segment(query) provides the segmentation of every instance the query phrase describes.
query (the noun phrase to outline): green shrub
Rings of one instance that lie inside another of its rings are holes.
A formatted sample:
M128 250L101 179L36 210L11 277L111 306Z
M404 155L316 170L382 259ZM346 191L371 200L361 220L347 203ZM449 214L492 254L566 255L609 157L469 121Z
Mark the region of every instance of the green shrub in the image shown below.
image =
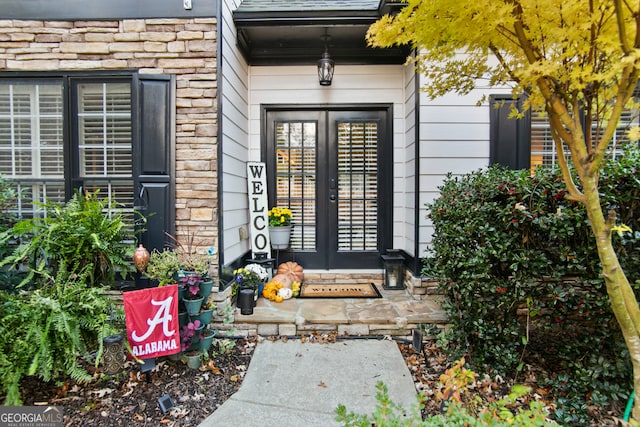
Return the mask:
M476 369L514 375L535 353L561 378L570 378L572 392L562 398L578 399L569 406L582 408L597 396L598 404L618 400L623 389L631 390L631 366L617 323L611 312L594 241L586 214L581 204L567 200L563 182L557 170L539 168L533 176L527 171L514 171L492 167L460 177L449 177L440 189L441 196L428 207L435 229L432 248L433 258L428 260L429 273L440 277L440 290L446 297L443 304L453 325L442 339L455 359L466 353ZM621 222L633 228L633 232L613 237L627 278L637 284L640 277L640 184L636 165L640 164L640 153L636 147L629 147L622 158L609 161L601 176L602 204L617 211ZM599 350L596 358L588 357L595 349Z
M113 202L99 198L99 191L82 195L77 193L63 206L52 202L43 206L47 213L46 217L21 220L3 236L5 240L17 236L22 242L10 255L0 262L0 266L26 264L30 267L29 274L22 284L34 280L38 281L42 275L56 272L62 262L68 267L82 272L89 264L93 268L88 271L90 284L113 284L117 273L125 276L133 270L131 259L133 252L133 236L129 233L133 224L128 224L124 212Z
M404 426L409 427L437 427L508 426L518 427L557 426L554 422L547 419L545 409L540 402L532 401L528 408L511 409L514 403L530 391L524 386L516 386L509 395L499 400L492 402L475 402L483 408L474 412L459 402L452 402L448 405L444 414L430 416L423 420L417 404L408 414L403 407L390 400L387 387L381 381L377 385L376 399L378 403L372 415L349 412L343 404L336 409L336 420L347 427L369 427L373 426L396 427Z
M0 396L5 395L4 404L9 405L21 405L19 383L23 376L37 376L47 381L70 377L79 381L90 381L92 377L83 366L82 358L89 359L89 352L96 351L95 364L99 361L102 351L102 339L111 332L110 324L111 300L104 293L105 288L86 285L89 266L79 274L67 272L63 264L56 277L51 279L49 284L30 293L10 294L0 291Z

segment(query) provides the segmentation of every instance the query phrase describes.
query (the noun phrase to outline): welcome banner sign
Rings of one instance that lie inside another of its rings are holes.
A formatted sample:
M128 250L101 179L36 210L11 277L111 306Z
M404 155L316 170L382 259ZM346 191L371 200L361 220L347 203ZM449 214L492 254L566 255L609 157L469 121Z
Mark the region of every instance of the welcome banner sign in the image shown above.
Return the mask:
M247 168L249 203L250 223L252 252L254 257L257 252L266 252L268 257L272 256L268 228L269 221L268 216L268 204L266 174L266 164L262 162L247 162Z
M133 353L137 358L146 359L175 354L180 351L179 323L178 318L178 290L177 285L170 285L161 287L144 289L136 291L123 292L123 298L127 333L127 337Z

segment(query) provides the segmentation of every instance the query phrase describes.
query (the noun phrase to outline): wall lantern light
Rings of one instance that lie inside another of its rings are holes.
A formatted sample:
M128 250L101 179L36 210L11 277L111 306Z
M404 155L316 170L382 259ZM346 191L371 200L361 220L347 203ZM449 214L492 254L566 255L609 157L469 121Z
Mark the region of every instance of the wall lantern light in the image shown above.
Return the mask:
M328 50L327 43L329 36L325 35L323 37L325 44L325 49L321 59L318 61L317 65L319 82L321 86L329 86L331 85L334 72L334 61L330 58Z
M404 257L400 254L399 250L388 249L386 255L381 255L384 266L384 279L383 288L389 290L398 290L405 289L404 282Z

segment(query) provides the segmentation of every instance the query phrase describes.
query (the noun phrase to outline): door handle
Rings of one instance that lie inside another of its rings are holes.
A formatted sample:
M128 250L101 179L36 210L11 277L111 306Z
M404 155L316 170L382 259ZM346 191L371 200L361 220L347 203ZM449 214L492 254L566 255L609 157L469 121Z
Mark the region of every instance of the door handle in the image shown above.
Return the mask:
M146 211L146 210L148 206L148 192L144 184L140 184L140 188L137 200L140 203L137 205L134 204L134 210L141 211L141 212Z
M335 194L331 194L329 197L329 198L331 202L335 202L336 200L336 196Z
M329 189L331 190L335 190L337 188L336 183L336 179L333 178L329 180Z

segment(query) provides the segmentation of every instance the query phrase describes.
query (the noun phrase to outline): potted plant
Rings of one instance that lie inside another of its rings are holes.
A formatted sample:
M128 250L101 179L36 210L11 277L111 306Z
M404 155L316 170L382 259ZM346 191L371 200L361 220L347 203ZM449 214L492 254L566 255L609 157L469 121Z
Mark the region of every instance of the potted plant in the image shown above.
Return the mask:
M171 245L176 255L178 262L178 267L175 274L180 275L194 273L200 274L204 278L208 277L211 264L211 260L215 253L214 247L210 247L206 253L201 253L197 252L194 245L195 233L189 233L187 236L187 241L184 245L175 237L167 233L168 238L172 241Z
M203 353L199 348L200 334L204 327L199 320L195 320L188 323L180 329L180 337L182 357L189 367L193 369L199 369L201 357Z
M197 315L200 311L204 299L200 293L200 286L201 276L195 273L180 277L178 281L180 287L184 288L184 296L182 301L189 316Z
M241 314L252 314L257 298L257 290L260 283L260 279L256 273L244 267L233 271L233 282L234 290L233 292L236 296L236 305L241 310Z
M264 285L269 278L268 272L261 264L252 263L245 266L245 269L254 274L258 277L259 281L257 288L256 298L261 295Z
M199 350L191 350L186 352L183 357L188 367L195 370L200 368L202 356L203 356L203 351Z
M269 229L271 245L274 249L286 249L289 245L291 230L292 211L288 208L278 207L274 207L268 211L269 225Z
M214 304L208 301L204 301L201 307L201 312L196 315L191 316L191 320L199 320L202 324L207 325L212 322L214 308Z
M234 285L238 290L245 289L249 288L255 291L257 291L258 286L261 282L260 276L255 272L253 268L249 270L246 266L233 271Z
M199 343L199 334L205 326L198 320L192 321L187 323L187 324L180 328L180 334L181 352L185 352L194 349L193 345Z
M204 352L208 352L209 349L212 343L215 336L215 330L209 329L203 329L202 333L201 334L199 345L199 349Z
M158 282L158 286L163 286L177 282L174 278L174 273L180 269L180 265L178 256L175 251L168 249L160 251L154 249L151 253L149 261L146 268L146 276Z
M205 277L203 275L202 279L199 284L200 289L200 293L203 297L205 301L206 302L211 293L213 288L214 282L213 278Z

